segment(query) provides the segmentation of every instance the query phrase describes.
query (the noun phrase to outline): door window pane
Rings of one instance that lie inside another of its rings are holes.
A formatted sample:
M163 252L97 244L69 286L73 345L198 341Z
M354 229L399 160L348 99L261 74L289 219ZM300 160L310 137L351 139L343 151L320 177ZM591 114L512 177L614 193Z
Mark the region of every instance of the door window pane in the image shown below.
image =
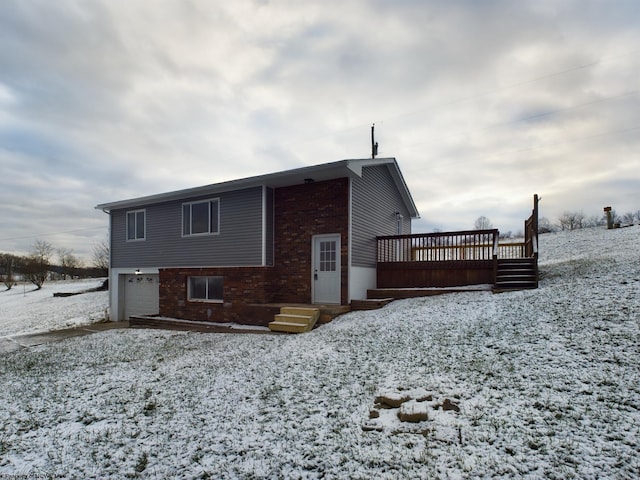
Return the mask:
M320 271L336 271L336 241L320 241Z

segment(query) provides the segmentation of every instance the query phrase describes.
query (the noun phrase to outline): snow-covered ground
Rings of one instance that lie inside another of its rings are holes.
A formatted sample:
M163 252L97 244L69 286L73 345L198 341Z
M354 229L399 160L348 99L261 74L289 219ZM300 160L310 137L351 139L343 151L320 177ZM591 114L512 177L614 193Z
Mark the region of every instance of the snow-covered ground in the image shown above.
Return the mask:
M15 286L10 290L6 290L4 285L0 283L0 337L62 329L101 321L105 319L108 302L108 291L86 293L67 297L52 297L55 292L68 293L80 292L99 287L105 279L89 279L87 280L77 280L45 282L40 290L36 290L34 285L29 283L21 283Z
M28 474L67 478L347 478L351 479L442 478L640 478L640 226L615 230L591 229L540 236L542 281L538 290L498 294L475 292L397 301L377 311L353 312L303 335L207 334L145 330L110 331L18 351L0 357L0 475ZM406 411L426 413L428 419L419 423L401 423L395 409L373 408L376 397L383 394L392 399L405 395L414 397ZM442 409L443 404L455 405L459 411ZM370 410L378 411L379 418L370 418Z

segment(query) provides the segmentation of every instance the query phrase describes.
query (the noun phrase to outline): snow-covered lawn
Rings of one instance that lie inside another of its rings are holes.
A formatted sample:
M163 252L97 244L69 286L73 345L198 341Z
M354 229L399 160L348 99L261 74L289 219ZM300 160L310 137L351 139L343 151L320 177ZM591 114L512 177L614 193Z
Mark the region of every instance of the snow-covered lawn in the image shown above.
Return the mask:
M0 474L40 474L63 478L391 478L639 478L640 466L640 226L611 231L593 229L540 236L542 281L539 289L495 295L482 291L393 302L381 310L350 313L307 334L287 336L220 334L142 330L110 331L18 351L0 357ZM379 409L379 418L369 418L377 395L421 397L430 408L413 399L408 409L429 415L421 423L401 423L392 409ZM459 407L459 412L441 408L446 401Z
M108 291L94 292L68 297L52 297L55 292L69 293L80 292L95 288L101 285L104 279L91 279L49 282L45 282L40 290L36 290L34 285L29 283L21 283L15 286L10 290L6 290L4 285L0 283L0 337L62 329L101 321L105 319L105 311L108 306Z

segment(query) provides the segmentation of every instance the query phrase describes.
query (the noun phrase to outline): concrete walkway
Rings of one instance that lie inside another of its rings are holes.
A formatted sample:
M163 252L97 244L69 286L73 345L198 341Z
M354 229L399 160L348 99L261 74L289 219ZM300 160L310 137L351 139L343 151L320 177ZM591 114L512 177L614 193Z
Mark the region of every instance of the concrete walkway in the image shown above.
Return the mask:
M61 330L31 334L19 335L11 335L6 337L0 338L0 354L8 353L22 348L26 348L74 337L84 336L103 331L114 329L121 329L129 327L129 322L105 322L103 323L98 323Z

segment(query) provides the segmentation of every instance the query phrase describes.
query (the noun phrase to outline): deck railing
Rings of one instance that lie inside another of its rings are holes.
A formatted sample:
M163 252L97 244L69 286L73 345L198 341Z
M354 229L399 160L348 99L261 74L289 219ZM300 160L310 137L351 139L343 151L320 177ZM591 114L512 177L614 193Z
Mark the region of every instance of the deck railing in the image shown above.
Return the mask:
M538 237L537 233L538 213L538 196L535 194L533 214L525 221L525 239L520 242L499 242L499 233L497 229L386 236L377 238L377 262L376 275L378 288L442 287L481 284L495 284L501 259L534 258L537 278Z
M427 262L473 260L491 260L494 256L498 233L498 229L480 230L403 235L377 237L377 263L396 262Z
M538 196L534 194L534 207L531 216L525 220L525 238L524 257L530 257L537 256L538 224Z
M502 259L506 259L521 258L525 257L525 241L519 242L499 243L498 248L498 258Z

